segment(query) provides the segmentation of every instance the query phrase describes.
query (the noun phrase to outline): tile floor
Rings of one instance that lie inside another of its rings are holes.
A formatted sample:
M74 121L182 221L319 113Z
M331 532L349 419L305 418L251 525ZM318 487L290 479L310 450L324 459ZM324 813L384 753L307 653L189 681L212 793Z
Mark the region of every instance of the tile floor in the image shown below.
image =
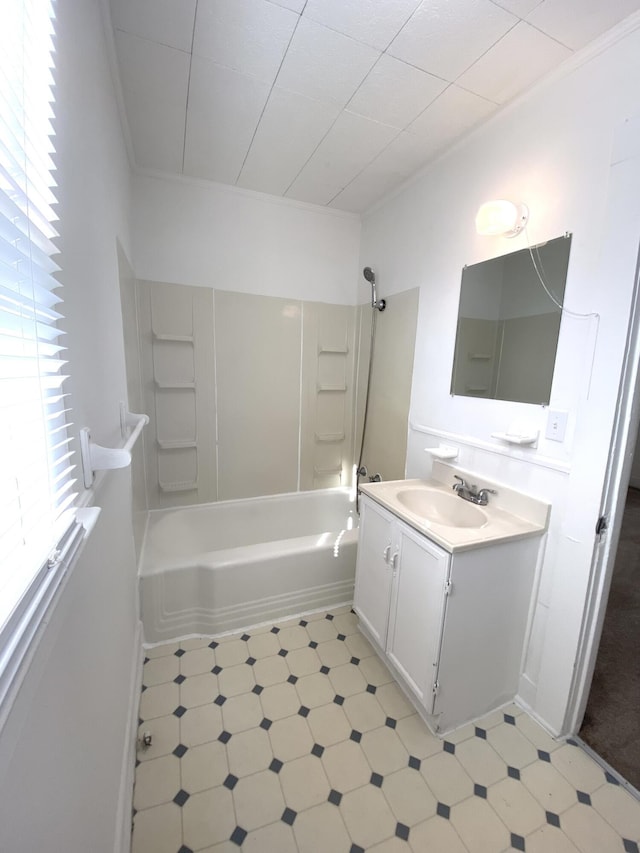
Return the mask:
M202 637L147 650L140 707L140 733L151 731L153 745L139 750L134 795L133 853L233 853L339 853L502 853L509 850L545 853L640 853L640 804L573 743L556 742L515 705L495 713L440 740L429 733L357 627L357 617L346 607L214 640Z

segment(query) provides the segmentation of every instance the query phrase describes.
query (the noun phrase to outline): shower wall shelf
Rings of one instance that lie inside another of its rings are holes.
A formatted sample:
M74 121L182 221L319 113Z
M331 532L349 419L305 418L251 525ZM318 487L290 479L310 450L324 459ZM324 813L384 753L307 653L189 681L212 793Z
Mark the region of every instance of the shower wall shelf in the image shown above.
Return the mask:
M195 491L198 491L198 481L173 482L169 483L164 483L159 480L159 488L164 493Z
M442 460L453 460L457 459L459 452L458 448L448 445L442 444L434 448L425 448L425 452L437 459Z
M346 384L342 383L343 384L317 384L317 392L339 392L344 393L347 389Z
M197 387L195 381L180 381L168 382L156 379L155 383L157 390L193 390Z
M173 450L193 448L197 448L197 440L164 440L157 437L157 445L163 450Z
M539 432L538 431L528 434L501 432L492 433L491 437L496 438L504 442L520 446L529 446L533 448L537 447Z
M316 442L323 443L333 443L340 442L344 441L345 437L345 432L335 433L325 433L321 434L316 432L315 437Z
M126 441L122 448L108 448L91 441L91 436L89 428L82 428L79 434L84 487L88 489L93 485L96 471L117 469L127 467L131 464L131 450L141 433L144 426L149 423L149 417L145 414L136 414L128 411L122 402L120 408L120 415L121 431Z
M318 348L318 353L320 354L324 353L333 354L348 354L349 350L347 345L343 346L326 346L320 345Z
M493 356L487 353L469 353L468 356L470 360L491 360Z
M160 333L153 331L153 338L155 341L185 343L194 343L194 335L183 335Z

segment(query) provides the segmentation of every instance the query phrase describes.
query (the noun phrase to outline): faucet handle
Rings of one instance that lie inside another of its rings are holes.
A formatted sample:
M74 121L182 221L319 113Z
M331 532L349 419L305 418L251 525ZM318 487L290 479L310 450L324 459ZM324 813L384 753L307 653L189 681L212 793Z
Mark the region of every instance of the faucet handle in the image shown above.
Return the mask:
M460 482L452 485L452 489L455 491L459 491L462 489L466 489L467 485L464 479L458 475L454 475L454 478Z

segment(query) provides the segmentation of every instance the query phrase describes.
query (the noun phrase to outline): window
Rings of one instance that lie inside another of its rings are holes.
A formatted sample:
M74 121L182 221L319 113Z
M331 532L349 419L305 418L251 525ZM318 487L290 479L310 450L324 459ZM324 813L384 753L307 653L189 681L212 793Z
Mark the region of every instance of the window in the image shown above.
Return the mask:
M54 222L53 135L53 10L51 0L2 0L0 7L0 669L6 668L8 651L20 646L20 637L34 628L47 591L64 570L65 557L79 542L79 531L74 519L74 459L68 429L68 398L65 392L64 349L60 342L60 287L54 276L58 269L52 257L56 252ZM2 697L2 677L0 673L0 701Z

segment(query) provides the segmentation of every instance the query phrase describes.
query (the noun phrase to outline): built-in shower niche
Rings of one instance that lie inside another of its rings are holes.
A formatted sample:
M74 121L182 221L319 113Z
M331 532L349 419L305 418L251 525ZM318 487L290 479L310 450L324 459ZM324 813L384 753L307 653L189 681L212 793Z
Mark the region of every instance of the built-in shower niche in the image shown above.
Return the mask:
M211 426L214 421L214 389L211 379L213 364L213 295L209 289L145 282L140 282L138 287L142 372L146 407L151 419L147 449L147 485L151 506L168 506L215 500L215 447Z

